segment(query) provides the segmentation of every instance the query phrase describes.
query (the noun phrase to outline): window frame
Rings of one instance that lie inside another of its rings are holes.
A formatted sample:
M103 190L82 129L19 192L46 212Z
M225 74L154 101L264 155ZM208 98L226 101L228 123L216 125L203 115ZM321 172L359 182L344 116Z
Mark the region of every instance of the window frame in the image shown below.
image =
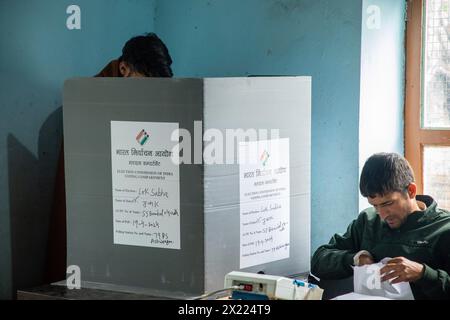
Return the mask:
M424 5L426 0L407 0L407 7L406 44L406 59L405 112L404 116L405 126L404 134L405 144L405 157L411 165L414 171L419 194L423 194L423 170L424 146L443 146L450 147L450 130L423 128L421 127L422 87L423 47L422 49L423 27L423 16Z

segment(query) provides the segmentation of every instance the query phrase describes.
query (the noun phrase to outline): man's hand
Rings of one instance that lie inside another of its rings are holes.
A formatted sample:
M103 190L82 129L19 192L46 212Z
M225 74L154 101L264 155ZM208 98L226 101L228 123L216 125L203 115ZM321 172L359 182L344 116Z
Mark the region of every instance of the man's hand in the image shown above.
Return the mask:
M369 264L373 264L374 262L372 257L368 255L363 254L359 257L358 262L358 266L369 265Z
M361 266L367 264L372 264L374 263L371 253L366 250L361 250L353 257L353 261L355 266Z
M425 268L424 265L407 259L403 257L397 257L388 261L384 267L380 269L381 281L387 281L393 279L392 284L403 282L413 282L418 280L423 277L423 273Z

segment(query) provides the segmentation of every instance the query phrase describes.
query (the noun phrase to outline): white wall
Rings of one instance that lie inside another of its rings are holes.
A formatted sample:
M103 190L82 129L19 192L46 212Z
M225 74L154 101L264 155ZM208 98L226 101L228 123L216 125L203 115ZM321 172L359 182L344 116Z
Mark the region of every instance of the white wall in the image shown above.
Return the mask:
M360 99L359 154L359 171L360 173L367 158L374 153L381 152L391 152L404 153L403 115L404 105L404 65L405 61L404 42L406 7L406 0L363 0L363 14L362 27ZM370 206L365 198L360 196L359 207L361 211Z

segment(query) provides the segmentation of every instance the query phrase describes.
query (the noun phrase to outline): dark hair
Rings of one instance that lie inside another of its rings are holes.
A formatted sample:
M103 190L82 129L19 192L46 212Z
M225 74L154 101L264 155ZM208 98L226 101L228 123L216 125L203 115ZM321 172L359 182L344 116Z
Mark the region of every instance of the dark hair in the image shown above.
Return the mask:
M366 197L384 196L392 192L400 192L405 193L410 183L414 182L414 174L412 169L407 160L403 157L395 153L377 153L368 158L363 167L360 179L360 191L363 196Z
M145 34L147 35L134 37L127 41L122 50L122 55L119 59L119 61L123 61L127 63L132 70L143 74L149 77L172 77L173 75L171 68L172 60L168 50L166 46L158 36L154 33Z

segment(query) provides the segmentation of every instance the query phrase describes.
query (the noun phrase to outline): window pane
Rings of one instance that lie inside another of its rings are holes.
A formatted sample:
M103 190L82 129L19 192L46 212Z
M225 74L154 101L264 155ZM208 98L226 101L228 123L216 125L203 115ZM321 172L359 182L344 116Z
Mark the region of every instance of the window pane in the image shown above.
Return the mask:
M442 147L426 146L424 149L423 178L424 176L424 193L433 197L437 202L439 207L450 210L450 147Z
M426 128L431 128L450 129L450 29L450 0L427 0L425 6L424 46L423 95L422 126Z

